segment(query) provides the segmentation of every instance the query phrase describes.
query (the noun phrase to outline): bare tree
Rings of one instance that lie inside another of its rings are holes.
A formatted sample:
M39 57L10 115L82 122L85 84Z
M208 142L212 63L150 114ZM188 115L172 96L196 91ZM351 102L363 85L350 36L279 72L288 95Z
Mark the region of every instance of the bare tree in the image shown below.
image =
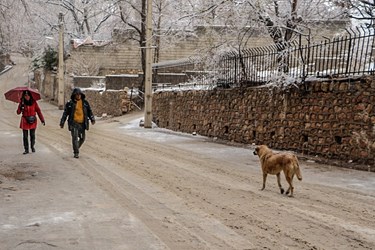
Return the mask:
M139 45L141 49L141 63L143 72L145 72L146 62L145 58L146 36L146 0L137 1L135 0L125 0L118 3L120 14L121 21L128 27L135 31L136 36L130 38L135 40ZM140 87L141 90L144 90L144 81L145 77L143 77L142 85Z
M327 20L334 17L330 14L334 13L333 9L329 11L333 6L330 1L322 0L317 0L307 1L301 0L283 1L272 0L268 1L247 1L246 3L252 7L257 13L258 20L266 29L279 51L278 63L280 72L288 72L287 57L288 56L285 52L295 38L303 33L304 28L308 25L307 21L313 19L323 18Z
M18 40L16 38L23 26L22 25L29 16L28 6L25 0L19 0L15 1L11 0L2 0L0 3L0 54L7 51L9 52L13 51L16 46L12 45ZM22 17L18 14L23 13Z
M147 1L145 0L137 1L139 0L123 0L118 3L120 14L121 23L120 27L131 31L134 35L128 36L139 45L141 53L141 63L143 72L145 72L145 67L146 63L145 59L146 33L146 9ZM160 58L160 54L161 46L165 46L167 44L163 44L163 38L168 36L170 37L173 32L169 22L174 19L173 16L173 7L172 5L173 1L169 0L155 0L153 3L153 38L154 54L153 61L158 62ZM144 77L142 83L139 89L143 89L144 81ZM164 19L165 16L168 16L168 19Z
M15 1L9 0L2 0L0 4L0 45L3 49L6 47L13 50L30 51L32 55L37 51L41 51L48 45L57 45L58 35L58 16L61 11L64 15L66 44L69 44L69 40L73 38L84 38L91 35L94 39L108 39L111 37L113 22L114 16L117 11L117 4L118 0L86 0L82 1L60 0L36 0L32 1L20 0Z
M59 12L63 12L65 21L67 25L67 32L71 37L80 38L97 35L100 36L99 33L104 31L101 29L106 23L116 12L116 0L84 0L80 1L62 0L39 0L34 2L41 8L48 6L56 18ZM37 15L40 19L44 19L44 13L38 12ZM46 21L50 23L50 20Z
M198 37L196 26L206 27L209 43L197 49L197 53L207 55L207 61L211 61L220 52L236 49L240 53L243 49L248 47L248 42L255 32L259 35L259 30L263 30L275 43L286 44L303 32L303 28L308 25L306 21L311 18L324 19L334 18L338 15L333 9L338 6L327 0L278 0L190 0L184 1L162 0L153 0L153 7L154 11L153 20L154 28L153 45L155 45L154 56L154 62L158 62L161 57L161 48L165 48L181 40L185 40L189 37ZM30 1L20 0L14 2L10 0L1 1L0 30L1 42L3 48L7 40L7 47L13 40L24 44L16 46L28 48L33 51L36 47L57 41L58 26L57 17L59 12L64 12L66 39L77 38L83 38L90 36L95 39L109 39L114 27L131 29L134 35L129 37L138 43L141 50L142 70L145 66L145 59L144 54L145 40L146 0L86 0L82 1L62 0L40 0ZM10 30L16 30L17 38L4 38L11 34ZM55 40L45 39L53 36ZM19 15L19 13L26 13L27 9L27 15ZM15 21L16 17L23 22ZM19 39L22 35L23 39Z
M368 27L375 27L375 1L361 0L337 0L333 2L339 6L347 10L348 17L355 20L360 24L364 24Z

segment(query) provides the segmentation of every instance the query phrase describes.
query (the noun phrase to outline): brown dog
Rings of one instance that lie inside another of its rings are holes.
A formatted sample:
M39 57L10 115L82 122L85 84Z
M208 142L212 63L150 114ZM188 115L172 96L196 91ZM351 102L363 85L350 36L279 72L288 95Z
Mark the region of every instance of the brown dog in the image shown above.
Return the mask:
M265 188L266 179L268 174L275 175L277 176L277 182L280 189L281 194L283 194L284 190L281 185L280 180L280 174L282 170L289 185L289 187L286 193L288 195L290 191L290 197L292 197L294 189L293 184L293 178L295 174L299 180L302 180L302 176L300 171L298 159L295 155L286 153L273 153L271 149L270 149L265 145L260 145L253 151L254 155L258 155L260 159L263 176L263 186L261 190L264 190Z

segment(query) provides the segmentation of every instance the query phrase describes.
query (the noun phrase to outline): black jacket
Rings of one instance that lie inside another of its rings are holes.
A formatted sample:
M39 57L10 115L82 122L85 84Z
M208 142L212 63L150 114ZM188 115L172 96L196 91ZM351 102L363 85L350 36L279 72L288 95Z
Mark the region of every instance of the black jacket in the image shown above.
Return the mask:
M64 111L60 121L60 126L63 127L66 120L67 118L68 120L68 127L70 132L73 121L74 113L76 105L75 95L80 92L82 101L84 117L84 128L89 131L89 120L91 120L91 122L95 122L95 118L91 109L89 102L85 100L85 96L82 91L78 88L75 88L72 93L71 98L65 105Z

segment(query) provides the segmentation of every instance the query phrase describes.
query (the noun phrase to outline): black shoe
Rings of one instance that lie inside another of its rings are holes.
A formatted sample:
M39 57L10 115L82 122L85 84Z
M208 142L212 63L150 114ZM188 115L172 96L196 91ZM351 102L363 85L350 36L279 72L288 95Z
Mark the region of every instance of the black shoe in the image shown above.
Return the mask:
M31 151L34 153L35 152L35 148L33 147L32 146Z
M79 158L79 155L78 154L74 154L74 158Z
M28 149L27 151L26 149L23 153L24 155L29 153Z

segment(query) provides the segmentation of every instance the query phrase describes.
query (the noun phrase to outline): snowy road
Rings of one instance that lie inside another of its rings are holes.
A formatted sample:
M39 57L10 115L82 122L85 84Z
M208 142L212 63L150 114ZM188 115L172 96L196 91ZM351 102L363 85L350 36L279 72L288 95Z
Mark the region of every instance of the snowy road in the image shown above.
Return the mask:
M79 159L73 159L69 131L59 128L58 122L62 112L47 102L40 102L47 124L37 128L37 153L23 155L21 132L18 127L19 117L15 114L16 104L5 101L2 94L0 101L1 114L0 125L0 249L210 249L375 249L375 173L364 172L301 161L303 182L295 181L295 199L278 194L275 176L269 176L265 191L260 191L262 177L257 157L252 154L252 147L236 147L215 143L204 137L176 133L159 128L145 129L137 126L143 114L135 113L121 117L98 121L89 131ZM25 80L26 65L17 62L17 66L0 77L1 93Z

